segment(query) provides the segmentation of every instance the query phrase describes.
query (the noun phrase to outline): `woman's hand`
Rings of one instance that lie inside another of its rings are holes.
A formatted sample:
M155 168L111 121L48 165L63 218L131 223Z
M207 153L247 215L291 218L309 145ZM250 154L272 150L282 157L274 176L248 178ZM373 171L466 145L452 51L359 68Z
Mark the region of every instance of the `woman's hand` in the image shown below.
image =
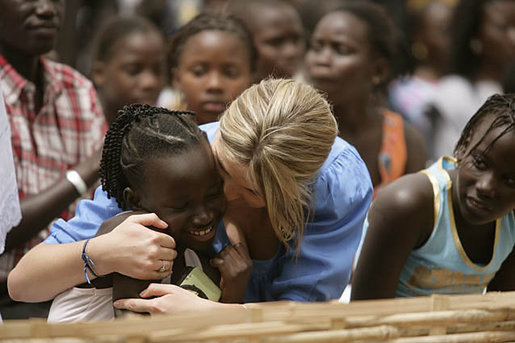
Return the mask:
M244 298L246 287L252 271L252 261L249 255L247 247L241 243L237 243L237 244L225 247L219 254L210 261L211 265L219 269L221 276L220 287L222 291L221 302L232 303L242 303Z
M143 298L152 298L150 299L121 299L114 302L114 306L119 309L126 309L134 312L156 314L169 314L204 311L223 306L225 305L201 298L193 293L175 285L153 283L146 289L139 294Z
M91 259L96 262L94 269L98 275L105 275L113 272L117 272L137 279L154 280L162 279L170 275L174 260L177 256L174 239L166 233L162 233L148 228L152 226L158 229L166 229L168 225L155 214L151 213L135 215L129 212L125 217L117 218L117 220L124 220L108 233L96 237L89 242L87 252ZM112 221L109 225L114 225Z

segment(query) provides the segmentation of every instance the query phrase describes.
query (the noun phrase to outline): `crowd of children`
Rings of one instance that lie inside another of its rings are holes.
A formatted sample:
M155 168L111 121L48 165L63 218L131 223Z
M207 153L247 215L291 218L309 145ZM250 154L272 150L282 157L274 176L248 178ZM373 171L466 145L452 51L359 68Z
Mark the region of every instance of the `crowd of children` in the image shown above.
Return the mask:
M50 59L64 15L64 1L0 1L0 89L11 132L11 142L22 220L7 233L4 253L0 255L0 312L5 319L47 317L49 321L100 320L124 314L123 310L151 313L177 313L261 301L322 301L339 298L346 287L352 285L351 300L515 290L515 95L508 93L515 57L515 2L508 0L433 0L401 2L388 8L371 1L342 0L329 2L307 18L297 2L285 0L240 0L195 7L200 13L168 32L153 18L138 14L112 15L102 23L92 42L90 80L69 66ZM405 10L405 23L397 20Z

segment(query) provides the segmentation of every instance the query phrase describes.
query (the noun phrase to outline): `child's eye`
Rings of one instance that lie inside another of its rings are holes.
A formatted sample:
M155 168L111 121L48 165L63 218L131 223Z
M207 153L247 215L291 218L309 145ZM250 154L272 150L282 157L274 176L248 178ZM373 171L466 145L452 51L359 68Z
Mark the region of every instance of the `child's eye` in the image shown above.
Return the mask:
M195 76L199 77L205 74L205 68L201 66L199 66L192 68L191 71Z
M188 207L188 203L177 203L176 204L172 204L168 207L172 210L175 211L180 211L184 210Z
M130 64L125 66L124 65L123 69L126 73L132 76L134 76L140 73L142 70L141 66L140 66L136 64Z
M228 77L232 78L236 78L240 76L240 74L238 70L236 68L230 67L231 68L227 68L224 70L224 74Z
M321 51L322 49L322 45L318 42L312 42L310 45L310 50L317 52Z
M277 38L275 38L267 41L267 44L274 47L277 47L283 44L284 39L281 37Z
M472 162L474 166L475 167L480 170L483 170L487 168L486 161L485 163L484 159L479 156L472 156Z
M352 53L352 51L348 46L340 44L336 44L334 47L334 51L335 50L337 54L342 55L347 55Z

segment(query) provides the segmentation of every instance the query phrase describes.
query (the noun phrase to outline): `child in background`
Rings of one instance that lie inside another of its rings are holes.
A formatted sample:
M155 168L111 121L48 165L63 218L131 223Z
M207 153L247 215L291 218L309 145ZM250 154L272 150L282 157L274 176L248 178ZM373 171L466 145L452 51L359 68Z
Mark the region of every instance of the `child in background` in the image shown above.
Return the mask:
M115 17L106 22L95 39L93 50L93 58L91 76L96 87L104 110L104 114L109 124L115 120L118 110L125 105L137 103L156 105L158 97L166 82L166 57L165 44L162 35L154 25L146 19L141 17Z
M237 19L230 16L215 14L200 14L180 29L171 42L171 49L169 55L169 63L171 70L173 87L184 98L175 103L166 97L171 98L171 93L160 99L160 104L169 108L180 109L187 109L195 112L198 124L216 121L230 103L244 90L252 83L252 74L255 68L256 53L251 37L244 25Z
M258 53L256 72L255 78L256 82L269 77L280 78L291 78L298 74L301 70L306 49L306 41L301 19L295 8L289 2L274 0L250 0L244 1L234 0L229 3L227 10L244 22L252 34L254 43Z
M515 95L495 95L488 99L467 124L454 150L455 159L445 156L423 172L402 177L384 189L372 205L368 215L368 228L352 283L352 299L362 299L402 297L436 294L482 293L485 289L489 291L502 291L515 290L515 220L514 216L515 200L515 108Z
M120 208L155 214L164 221L163 225L176 242L177 256L173 264L172 284L181 284L181 277L188 272L190 267L197 267L217 285L222 277L223 283L220 301L232 302L235 294L242 299L250 269L244 267L241 282L236 281L234 266L251 266L250 259L240 245L226 247L216 259L223 259L225 263L217 263L218 270L209 263L214 254L212 245L217 233L217 227L225 211L225 202L222 180L219 176L206 134L197 127L189 112L172 112L162 108L136 104L124 107L106 135L101 164L101 177L103 188L109 196L115 198ZM86 273L87 284L69 290L56 296L50 311L48 321L67 321L108 319L113 317L112 300L125 297L136 297L152 280L137 280L117 274L97 278L90 283ZM161 260L159 271L163 277L170 275L172 266L169 261ZM117 215L109 227L114 228L121 220ZM97 234L105 234L111 230L102 227ZM94 266L86 263L85 267L91 273ZM220 294L220 289L213 289L214 293Z

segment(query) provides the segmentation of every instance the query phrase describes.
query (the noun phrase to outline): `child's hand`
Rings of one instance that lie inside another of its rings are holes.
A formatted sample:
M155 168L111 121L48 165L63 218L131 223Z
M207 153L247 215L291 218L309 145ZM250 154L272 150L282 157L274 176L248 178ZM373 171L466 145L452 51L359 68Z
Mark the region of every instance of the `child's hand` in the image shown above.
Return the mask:
M92 239L88 247L88 254L95 263L95 271L100 275L105 275L113 272L117 272L137 279L160 280L170 275L174 260L177 255L174 239L166 233L157 232L147 227L152 226L158 229L165 229L168 225L158 218L156 214L150 213L146 214L131 215L118 225L110 232Z
M252 271L252 261L250 257L246 246L240 242L234 245L225 247L219 254L210 261L211 265L219 269L221 276L220 288L222 289L222 293L221 302L242 303L247 285L249 279Z

